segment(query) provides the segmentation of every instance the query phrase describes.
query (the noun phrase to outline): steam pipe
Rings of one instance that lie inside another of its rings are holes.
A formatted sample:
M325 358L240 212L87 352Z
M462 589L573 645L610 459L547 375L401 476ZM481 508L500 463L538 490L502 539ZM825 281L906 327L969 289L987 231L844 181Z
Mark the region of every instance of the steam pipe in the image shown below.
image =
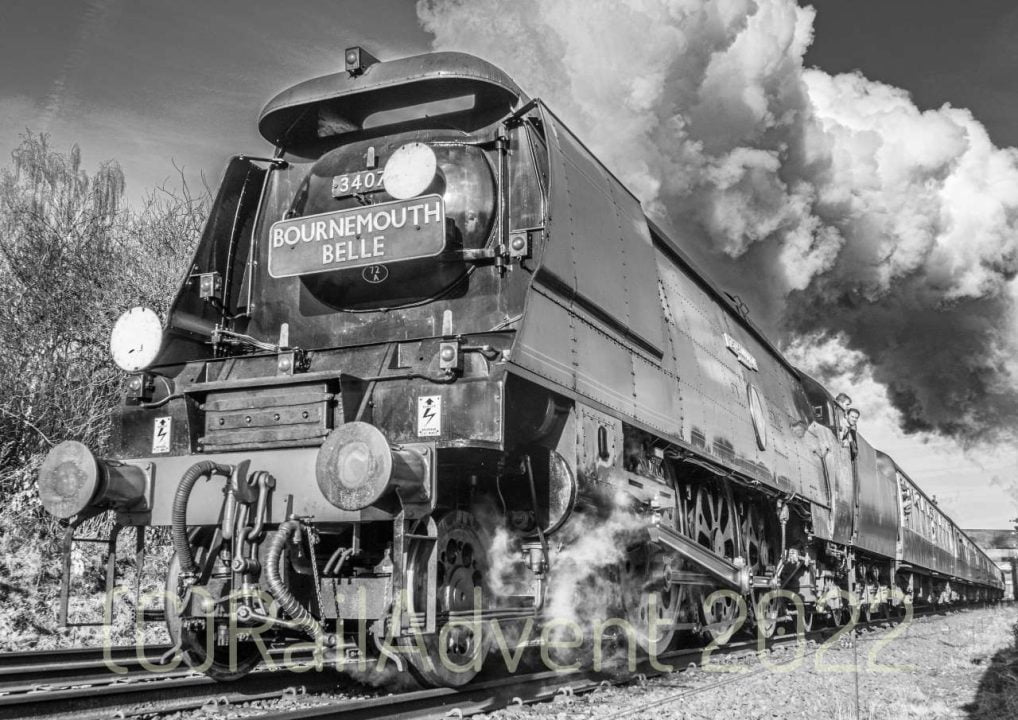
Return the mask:
M544 532L538 512L539 508L530 455L526 453L523 457L524 466L528 477L531 500L534 514L535 526L540 543L543 556L540 563L540 572L534 572L538 579L538 596L536 600L536 610L542 610L547 597L547 586L545 577L551 561L549 545Z
M173 547L177 554L181 574L193 576L197 573L197 568L187 533L186 519L189 496L195 484L201 477L216 474L229 476L233 469L229 466L221 465L212 461L202 461L192 466L183 474L177 488L174 498L171 517L171 534Z
M298 624L307 629L317 642L326 643L325 631L308 609L304 607L288 589L279 572L279 564L285 545L300 526L299 520L292 519L280 524L276 533L268 542L266 565L264 569L270 594L278 602L281 609Z

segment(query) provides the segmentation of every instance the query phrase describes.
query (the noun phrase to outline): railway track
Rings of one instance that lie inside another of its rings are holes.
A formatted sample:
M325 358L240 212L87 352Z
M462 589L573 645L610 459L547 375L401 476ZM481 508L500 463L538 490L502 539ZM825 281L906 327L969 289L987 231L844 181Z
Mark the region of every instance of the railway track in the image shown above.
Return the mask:
M142 664L142 657L150 664L156 664L159 658L169 650L170 646L154 646L144 649L140 658L136 646L115 646L104 650L100 648L80 648L40 651L31 651L0 653L0 697L15 693L37 690L51 684L65 685L69 682L96 684L121 680L126 676L145 674L149 672ZM110 662L123 669L125 673L115 674L110 672Z
M515 704L533 704L553 699L557 695L575 695L595 691L606 683L623 684L663 673L643 661L634 672L623 676L585 670L570 672L544 671L489 678L458 688L443 688L386 694L368 689L333 671L296 673L262 668L240 681L223 685L185 668L158 674L145 671L131 647L114 648L109 655L129 671L116 677L104 669L102 650L77 650L40 653L0 653L0 718L71 718L150 717L202 709L211 710L246 703L262 703L257 716L278 720L309 720L393 717L415 718L463 716L492 711ZM661 654L659 661L676 669L701 662L704 647L692 647ZM756 653L759 649L756 639L729 643L713 652L713 657ZM825 627L806 633L805 640L822 641L840 629ZM795 633L767 640L768 648L797 642ZM877 628L888 620L879 619L857 623L857 629ZM45 681L25 682L33 671L41 673ZM144 657L157 658L166 648L153 648ZM915 613L915 618L944 611L929 610Z
M119 646L105 650L101 648L80 648L64 650L0 653L0 718L49 717L72 717L79 720L90 717L109 718L112 711L126 707L158 713L199 708L210 703L248 702L296 696L312 688L334 688L342 676L322 673L309 676L260 668L247 678L225 685L192 670L182 663L173 669L153 671L170 646L151 646L139 654L135 646Z

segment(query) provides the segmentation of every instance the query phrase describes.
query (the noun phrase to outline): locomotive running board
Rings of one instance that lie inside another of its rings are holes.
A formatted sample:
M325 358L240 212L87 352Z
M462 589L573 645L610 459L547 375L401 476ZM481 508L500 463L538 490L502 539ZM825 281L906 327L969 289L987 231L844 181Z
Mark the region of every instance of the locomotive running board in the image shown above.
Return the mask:
M659 525L648 528L650 541L670 550L701 568L718 581L730 588L744 594L748 593L752 584L749 572L741 558L736 558L736 563L732 563L691 539Z

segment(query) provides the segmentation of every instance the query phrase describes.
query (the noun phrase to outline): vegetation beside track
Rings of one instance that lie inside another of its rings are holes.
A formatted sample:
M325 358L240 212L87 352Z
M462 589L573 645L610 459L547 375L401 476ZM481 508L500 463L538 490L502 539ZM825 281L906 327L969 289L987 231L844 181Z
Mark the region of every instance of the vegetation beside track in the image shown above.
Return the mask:
M122 375L110 358L107 341L114 318L133 305L165 309L195 247L206 210L208 191L195 195L182 183L153 190L138 207L125 204L125 177L115 161L104 161L90 174L76 145L66 152L54 150L45 135L26 134L5 167L0 166L0 284L6 295L0 311L0 651L99 643L98 630L60 631L56 626L60 572L60 525L42 511L35 488L36 472L48 448L65 439L78 439L101 452L108 440L110 411L119 396ZM74 589L72 613L93 620L101 618L103 553L85 548L74 556L74 572L87 580ZM133 581L133 533L124 533L123 580ZM126 642L133 631L128 612L115 625L114 641ZM154 583L162 568L155 562L150 580ZM161 538L150 532L152 542Z

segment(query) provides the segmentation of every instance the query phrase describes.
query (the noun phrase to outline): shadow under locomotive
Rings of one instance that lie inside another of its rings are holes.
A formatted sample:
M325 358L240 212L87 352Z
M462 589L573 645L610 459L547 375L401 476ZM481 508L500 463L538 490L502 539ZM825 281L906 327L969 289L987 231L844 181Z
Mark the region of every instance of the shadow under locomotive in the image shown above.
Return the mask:
M1011 645L996 652L988 661L988 665L979 682L974 699L963 708L971 720L997 720L1018 717L1018 622L1011 627L1012 639ZM976 658L981 665L988 659Z

